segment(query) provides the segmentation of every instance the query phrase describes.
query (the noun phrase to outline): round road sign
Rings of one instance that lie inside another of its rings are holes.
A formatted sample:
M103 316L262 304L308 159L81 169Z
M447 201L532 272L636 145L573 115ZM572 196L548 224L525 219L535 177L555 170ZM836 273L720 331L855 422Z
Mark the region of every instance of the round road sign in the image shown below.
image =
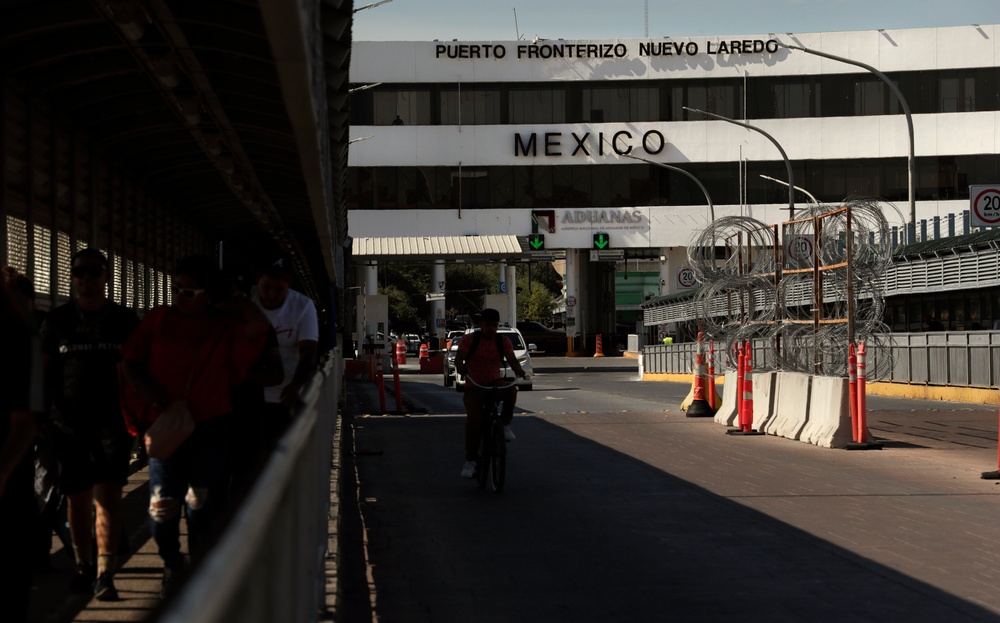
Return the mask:
M987 226L992 226L1000 224L1000 187L975 187L975 194L971 194L971 207L973 214L973 224L978 222Z
M814 252L814 244L812 236L800 235L790 236L786 244L789 258L798 262L807 262L812 259Z
M692 269L688 267L679 267L677 273L677 285L681 288L690 288L695 285L696 282L695 275Z
M566 300L566 303L567 307L573 307L575 306L577 302L575 297L573 296L568 296Z

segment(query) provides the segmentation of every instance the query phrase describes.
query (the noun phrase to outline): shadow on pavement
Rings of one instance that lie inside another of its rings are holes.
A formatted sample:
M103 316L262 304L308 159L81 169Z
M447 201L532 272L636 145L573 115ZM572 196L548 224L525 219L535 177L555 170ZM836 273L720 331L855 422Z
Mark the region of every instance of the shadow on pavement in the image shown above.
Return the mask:
M355 457L360 478L359 504L367 534L368 561L375 585L375 609L380 621L574 621L729 621L773 623L779 621L996 621L999 617L993 612L728 499L539 418L525 417L517 421L518 440L510 446L507 485L502 495L477 490L473 482L459 479L463 419L452 417L354 419L358 443L381 453Z

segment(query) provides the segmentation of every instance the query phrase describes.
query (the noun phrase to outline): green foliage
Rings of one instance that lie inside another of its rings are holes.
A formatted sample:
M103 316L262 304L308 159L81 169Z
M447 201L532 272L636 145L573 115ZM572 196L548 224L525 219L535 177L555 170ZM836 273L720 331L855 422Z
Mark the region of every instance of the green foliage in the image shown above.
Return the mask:
M428 264L393 263L379 267L380 293L389 296L390 325L398 332L422 332L429 317L431 306L426 300L426 293L431 291L430 283L432 267ZM451 264L446 265L446 307L448 319L464 315L473 316L482 308L484 294L499 294L500 274L499 264ZM554 298L560 294L560 277L550 264L517 264L518 318L547 321L550 317Z
M548 289L542 286L534 286L530 293L526 290L522 290L518 295L517 302L518 314L518 318L522 320L535 320L548 322L552 312L553 306L553 295Z
M523 280L527 282L530 271L530 280L533 289L535 285L542 285L551 292L557 294L561 291L561 277L557 271L548 263L537 263L539 264L523 265L517 267L519 284Z
M413 302L413 296L396 285L388 285L380 287L380 293L388 297L390 324L397 333L421 331L425 323L424 314Z
M390 325L396 332L422 332L429 316L429 305L426 301L426 294L429 290L430 270L429 265L398 263L400 264L388 264L379 268L380 294L388 295Z
M497 264L451 264L446 266L446 308L449 317L464 315L474 315L482 308L483 294L499 293L499 269Z

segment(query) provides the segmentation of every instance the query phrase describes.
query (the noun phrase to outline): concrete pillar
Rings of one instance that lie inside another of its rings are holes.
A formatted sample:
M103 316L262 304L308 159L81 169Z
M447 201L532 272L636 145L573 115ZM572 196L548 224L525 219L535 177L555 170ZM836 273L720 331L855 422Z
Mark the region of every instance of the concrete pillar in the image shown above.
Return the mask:
M587 250L573 249L566 249L566 269L564 281L566 292L566 330L568 342L568 354L572 354L575 349L575 343L580 334L582 323L580 312L581 308L579 301L581 295L580 284L580 264L582 260L582 255Z
M659 296L663 296L669 293L669 288L673 279L671 272L671 268L673 264L670 260L670 247L661 247L659 250Z
M507 293L508 315L511 327L516 327L517 319L517 295L516 272L516 266L512 265L507 265L505 271L505 280L507 284Z
M436 348L440 348L446 335L445 316L446 306L446 302L443 298L431 302L430 319L430 333L433 338L437 338L438 343ZM442 261L437 261L432 265L431 286L430 291L433 293L444 293L446 290L445 263Z
M363 281L364 285L364 294L370 295L374 295L378 294L377 263L373 262L364 266L364 277Z

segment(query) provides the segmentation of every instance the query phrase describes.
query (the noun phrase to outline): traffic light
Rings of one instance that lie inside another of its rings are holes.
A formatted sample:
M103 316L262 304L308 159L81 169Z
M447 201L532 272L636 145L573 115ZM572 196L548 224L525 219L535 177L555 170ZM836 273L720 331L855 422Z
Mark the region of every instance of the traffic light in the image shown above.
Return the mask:
M606 233L602 232L593 234L593 248L601 250L610 248L610 236Z
M541 234L533 234L528 237L528 241L530 246L533 251L540 251L545 249L545 236Z

